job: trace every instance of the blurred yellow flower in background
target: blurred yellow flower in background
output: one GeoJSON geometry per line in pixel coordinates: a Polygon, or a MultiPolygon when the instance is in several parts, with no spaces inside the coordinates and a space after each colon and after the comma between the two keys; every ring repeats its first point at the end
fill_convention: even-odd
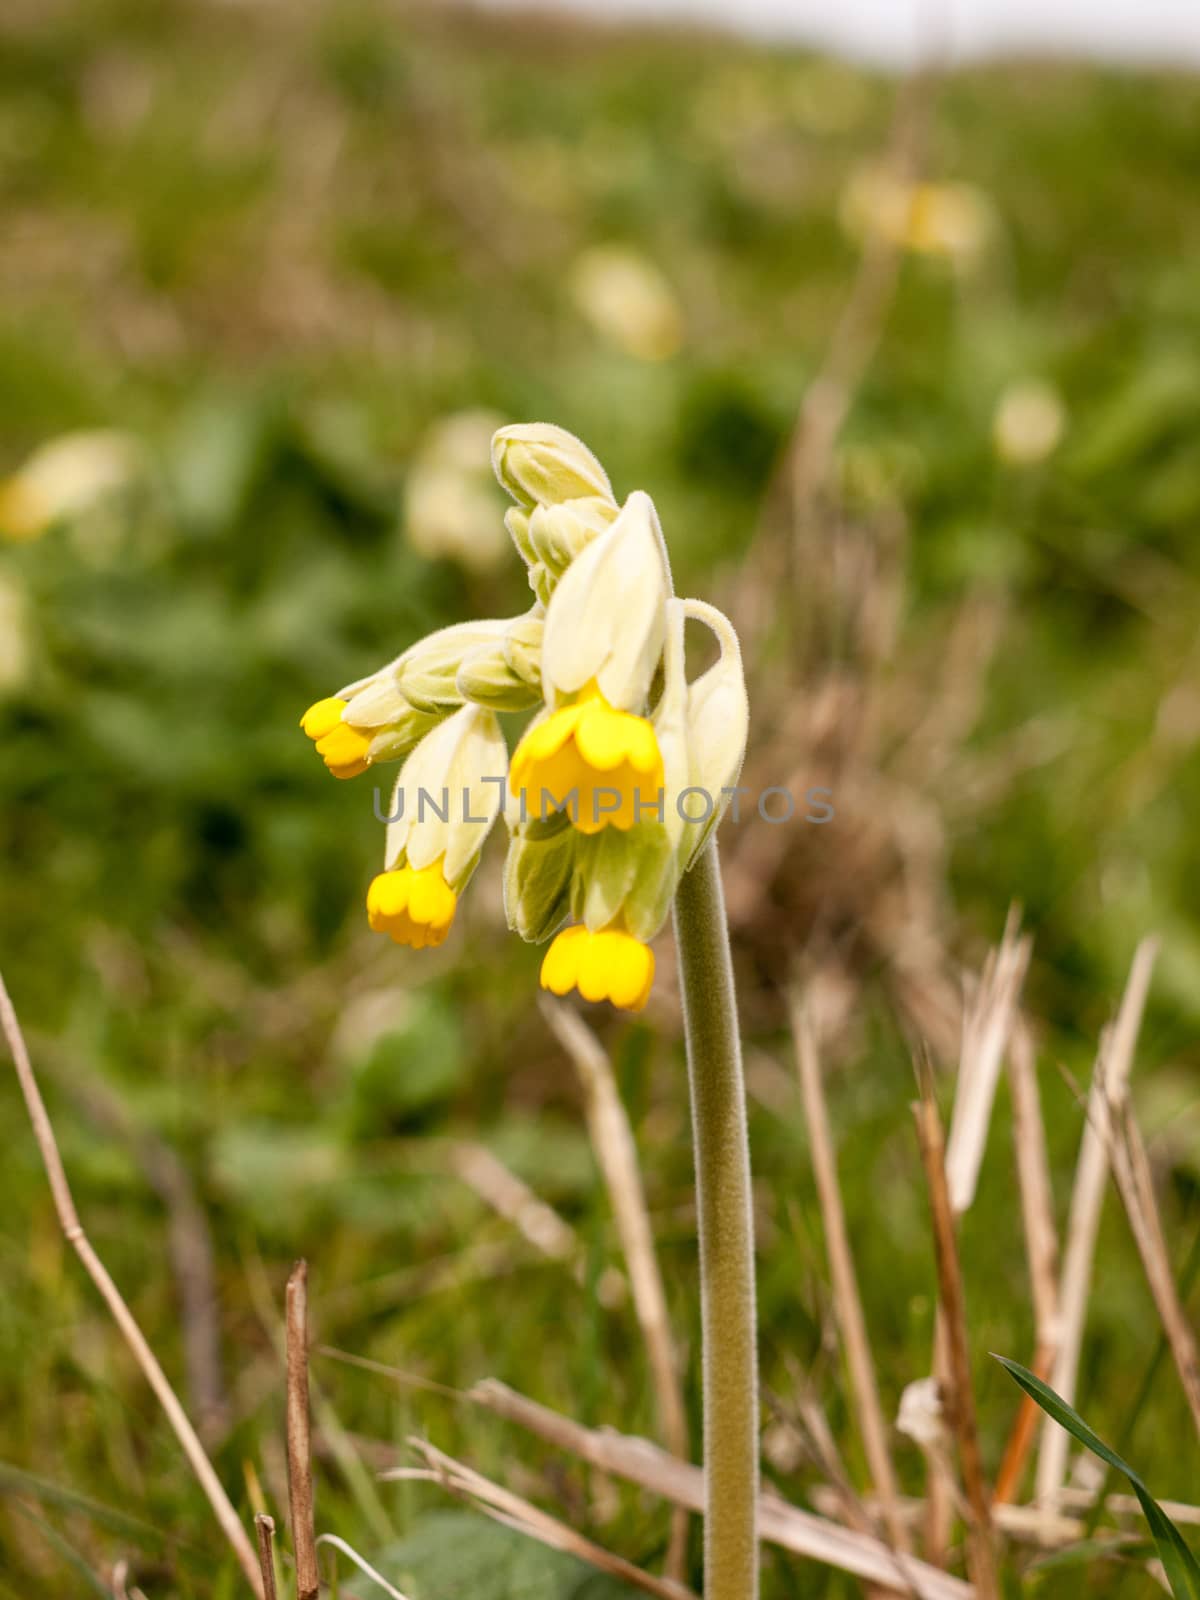
{"type": "Polygon", "coordinates": [[[426,432],[419,446],[405,489],[404,518],[408,541],[415,550],[430,559],[449,559],[470,571],[483,572],[495,569],[508,555],[509,545],[501,519],[503,502],[489,465],[491,438],[504,419],[484,410],[468,410],[443,417],[426,432]]]}
{"type": "Polygon", "coordinates": [[[113,429],[67,433],[40,445],[12,475],[0,482],[0,536],[16,542],[38,539],[56,524],[84,517],[146,477],[147,463],[143,446],[133,436],[113,429]]]}
{"type": "Polygon", "coordinates": [[[1066,415],[1061,397],[1053,386],[1041,379],[1023,379],[1010,384],[1001,393],[993,417],[993,442],[996,453],[1001,460],[1012,465],[1028,465],[1042,461],[1056,449],[1065,431],[1066,415]]]}
{"type": "Polygon", "coordinates": [[[960,266],[971,265],[981,256],[994,231],[995,219],[992,204],[980,188],[960,182],[910,182],[878,169],[864,169],[852,176],[841,198],[840,214],[844,228],[858,239],[878,235],[913,253],[945,258],[960,266]]]}
{"type": "Polygon", "coordinates": [[[676,294],[661,270],[644,255],[622,246],[599,246],[582,251],[573,265],[570,278],[571,295],[578,310],[607,341],[635,359],[653,362],[668,359],[679,351],[684,341],[683,315],[676,294]]]}

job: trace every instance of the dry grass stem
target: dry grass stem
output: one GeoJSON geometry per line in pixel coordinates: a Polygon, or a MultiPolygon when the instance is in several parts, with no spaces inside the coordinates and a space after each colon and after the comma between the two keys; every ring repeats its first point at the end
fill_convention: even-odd
{"type": "MultiPolygon", "coordinates": [[[[583,1091],[590,1138],[609,1194],[655,1391],[663,1443],[671,1453],[685,1460],[689,1455],[689,1435],[678,1363],[633,1132],[621,1099],[609,1058],[592,1031],[569,1006],[545,998],[541,1007],[550,1027],[576,1068],[583,1091]]],[[[686,1573],[688,1525],[687,1512],[675,1509],[665,1567],[668,1576],[681,1583],[686,1573]]]]}
{"type": "MultiPolygon", "coordinates": [[[[993,1525],[1008,1537],[1040,1545],[1073,1543],[1086,1534],[1086,1524],[1081,1517],[1064,1514],[1064,1510],[1049,1512],[1035,1505],[994,1504],[992,1510],[993,1525]]],[[[1114,1493],[1105,1496],[1103,1508],[1113,1516],[1138,1519],[1144,1515],[1134,1495],[1114,1493]]],[[[1200,1526],[1200,1506],[1163,1500],[1159,1503],[1168,1516],[1180,1526],[1200,1526]]],[[[830,1485],[816,1485],[812,1492],[813,1503],[825,1514],[837,1515],[841,1503],[838,1491],[830,1485]]],[[[1065,1488],[1060,1498],[1061,1507],[1082,1511],[1090,1510],[1095,1502],[1090,1490],[1065,1488]]],[[[918,1522],[924,1510],[924,1501],[910,1497],[901,1497],[900,1512],[910,1525],[918,1522]]],[[[862,1503],[868,1515],[879,1514],[878,1501],[868,1496],[862,1503]]]]}
{"type": "MultiPolygon", "coordinates": [[[[1058,1241],[1045,1132],[1037,1080],[1035,1051],[1029,1028],[1018,1018],[1011,1035],[1008,1064],[1013,1113],[1014,1149],[1035,1323],[1035,1349],[1032,1368],[1039,1377],[1049,1380],[1058,1347],[1060,1307],[1058,1273],[1058,1241]]],[[[1016,1497],[1041,1414],[1032,1398],[1023,1394],[996,1481],[994,1503],[1004,1503],[1016,1497]]]]}
{"type": "Polygon", "coordinates": [[[298,1600],[316,1600],[321,1582],[316,1552],[311,1452],[308,1373],[307,1291],[307,1263],[302,1260],[295,1264],[286,1284],[286,1370],[287,1394],[286,1420],[289,1500],[298,1600]]]}
{"type": "Polygon", "coordinates": [[[1127,1095],[1111,1107],[1113,1126],[1112,1158],[1114,1175],[1148,1282],[1196,1430],[1200,1436],[1200,1363],[1195,1336],[1177,1290],[1155,1194],[1149,1156],[1127,1095]]]}
{"type": "Polygon", "coordinates": [[[919,1143],[929,1191],[937,1267],[940,1310],[950,1382],[947,1407],[958,1444],[958,1452],[970,1514],[968,1553],[970,1571],[981,1600],[997,1600],[999,1590],[990,1527],[990,1510],[977,1429],[967,1336],[965,1305],[952,1206],[945,1172],[945,1148],[941,1122],[928,1074],[922,1074],[922,1098],[914,1106],[919,1143]]]}
{"type": "MultiPolygon", "coordinates": [[[[492,1379],[470,1390],[470,1398],[502,1418],[590,1464],[697,1512],[704,1506],[703,1469],[673,1457],[652,1442],[608,1429],[590,1429],[537,1403],[492,1379]]],[[[918,1600],[968,1600],[975,1592],[971,1586],[915,1558],[892,1550],[879,1539],[849,1529],[797,1507],[768,1490],[760,1499],[759,1538],[793,1553],[850,1574],[880,1587],[895,1589],[899,1571],[918,1600]]]]}
{"type": "MultiPolygon", "coordinates": [[[[1138,946],[1115,1023],[1102,1040],[1093,1077],[1071,1199],[1062,1268],[1059,1344],[1049,1382],[1069,1405],[1075,1402],[1081,1347],[1095,1251],[1108,1171],[1111,1137],[1109,1107],[1111,1095],[1120,1095],[1128,1081],[1158,945],[1154,939],[1144,939],[1138,946]]],[[[1043,1422],[1036,1477],[1036,1499],[1043,1507],[1051,1507],[1065,1480],[1070,1436],[1049,1417],[1043,1422]]]]}
{"type": "Polygon", "coordinates": [[[879,1497],[885,1526],[893,1546],[906,1553],[912,1549],[909,1534],[896,1510],[897,1486],[853,1257],[850,1246],[814,1033],[800,1001],[793,999],[792,1024],[816,1186],[822,1214],[835,1310],[849,1374],[857,1418],[872,1482],[879,1497]]]}
{"type": "Polygon", "coordinates": [[[405,1596],[399,1591],[345,1541],[338,1536],[326,1533],[319,1536],[316,1541],[317,1545],[327,1545],[341,1553],[357,1567],[359,1571],[377,1585],[393,1600],[406,1600],[405,1596]]]}
{"type": "Polygon", "coordinates": [[[579,1241],[574,1229],[512,1172],[484,1145],[471,1141],[460,1141],[452,1145],[450,1157],[452,1170],[487,1206],[513,1225],[542,1254],[553,1260],[570,1261],[579,1256],[579,1241]]]}
{"type": "Polygon", "coordinates": [[[179,1296],[187,1395],[201,1435],[210,1446],[224,1430],[230,1412],[221,1367],[220,1320],[212,1235],[188,1168],[168,1142],[149,1129],[138,1127],[121,1099],[94,1074],[80,1074],[70,1063],[51,1064],[50,1078],[62,1084],[92,1120],[128,1145],[164,1206],[168,1218],[167,1249],[179,1296]]]}
{"type": "Polygon", "coordinates": [[[162,1408],[254,1593],[264,1600],[257,1555],[187,1415],[111,1276],[88,1240],[78,1217],[51,1123],[43,1101],[16,1014],[2,977],[0,977],[0,1024],[10,1050],[64,1238],[72,1246],[107,1307],[162,1408]]]}
{"type": "Polygon", "coordinates": [[[987,1139],[1000,1072],[1033,945],[1030,937],[1019,937],[1019,912],[1011,909],[999,948],[988,955],[980,982],[965,1010],[959,1068],[945,1162],[947,1188],[953,1214],[960,1217],[973,1202],[987,1139]]]}
{"type": "Polygon", "coordinates": [[[254,1517],[260,1568],[264,1591],[265,1600],[276,1600],[278,1595],[274,1561],[274,1538],[275,1526],[273,1518],[263,1512],[254,1517]]]}
{"type": "Polygon", "coordinates": [[[673,1580],[655,1576],[584,1538],[568,1525],[420,1439],[409,1441],[427,1464],[427,1477],[454,1495],[476,1505],[498,1521],[547,1545],[584,1561],[603,1572],[663,1600],[700,1600],[691,1590],[673,1580]]]}

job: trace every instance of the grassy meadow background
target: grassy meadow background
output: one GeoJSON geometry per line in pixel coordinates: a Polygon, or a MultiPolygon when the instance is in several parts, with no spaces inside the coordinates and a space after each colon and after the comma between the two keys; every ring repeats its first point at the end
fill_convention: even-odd
{"type": "MultiPolygon", "coordinates": [[[[551,419],[581,434],[622,494],[644,486],[659,503],[681,587],[731,609],[745,629],[752,685],[752,781],[828,785],[833,823],[723,830],[746,1029],[759,1226],[767,1479],[800,1504],[820,1480],[788,1421],[810,1382],[858,1483],[866,1481],[837,1346],[784,994],[798,977],[817,1011],[845,1196],[886,1412],[929,1367],[937,1285],[912,1115],[914,1039],[929,1039],[949,1107],[963,971],[978,972],[1014,901],[1036,942],[1027,987],[1062,1225],[1083,1118],[1076,1097],[1143,933],[1163,939],[1134,1082],[1178,1271],[1200,1231],[1200,859],[1194,845],[1200,804],[1200,84],[1018,63],[908,89],[819,58],[687,35],[613,32],[372,2],[308,6],[9,0],[0,23],[0,474],[66,433],[116,429],[123,486],[33,538],[0,529],[0,968],[24,1021],[87,1229],[195,1413],[238,1509],[284,1511],[279,1313],[289,1265],[309,1258],[314,1339],[420,1379],[404,1385],[319,1355],[318,1528],[342,1534],[416,1600],[596,1600],[628,1592],[453,1505],[437,1487],[373,1480],[420,1433],[645,1567],[661,1563],[667,1512],[447,1395],[490,1375],[588,1424],[654,1434],[654,1395],[572,1069],[537,1006],[538,954],[504,929],[495,840],[445,950],[418,957],[368,933],[362,899],[383,852],[368,781],[333,783],[296,727],[302,709],[443,623],[522,610],[530,598],[484,473],[491,425],[551,419]],[[849,306],[865,334],[844,425],[806,502],[789,496],[788,438],[849,306]],[[461,1141],[480,1141],[560,1215],[567,1244],[547,1256],[461,1178],[461,1141]],[[931,217],[897,234],[880,168],[910,136],[931,217]],[[213,1316],[215,1348],[186,1313],[196,1298],[213,1316]]],[[[234,1596],[241,1582],[172,1436],[59,1231],[14,1078],[0,1071],[0,1595],[109,1595],[119,1561],[146,1596],[234,1596]]],[[[1118,1199],[1108,1196],[1083,1357],[1079,1409],[1167,1497],[1196,1498],[1200,1458],[1168,1359],[1135,1409],[1160,1331],[1118,1199]]],[[[667,933],[658,995],[639,1019],[594,1013],[632,1117],[698,1437],[698,1331],[686,1079],[667,933]]],[[[987,1351],[1030,1361],[1033,1331],[1003,1086],[978,1194],[961,1235],[985,1461],[995,1471],[1020,1397],[987,1351]]],[[[1143,1566],[1110,1561],[1028,1574],[1028,1593],[1134,1597],[1154,1590],[1143,1566]]],[[[858,1594],[852,1580],[767,1550],[767,1600],[858,1594]]],[[[892,1440],[904,1488],[921,1491],[920,1452],[892,1440]]],[[[1034,1553],[1013,1552],[1010,1593],[1034,1553]]]]}

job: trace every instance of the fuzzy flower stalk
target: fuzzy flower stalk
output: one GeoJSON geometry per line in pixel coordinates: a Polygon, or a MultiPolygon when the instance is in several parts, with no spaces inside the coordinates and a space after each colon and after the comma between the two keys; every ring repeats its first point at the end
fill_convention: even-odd
{"type": "Polygon", "coordinates": [[[458,624],[413,644],[380,670],[314,703],[300,723],[332,775],[348,780],[386,762],[401,762],[389,814],[384,866],[366,892],[370,927],[417,951],[443,944],[492,827],[503,814],[509,839],[503,887],[508,924],[522,939],[547,946],[539,972],[542,988],[635,1012],[647,1004],[655,979],[654,939],[673,909],[689,1061],[699,1216],[706,1483],[705,1600],[755,1600],[758,1590],[756,1518],[758,1479],[755,1301],[748,1141],[736,1006],[714,831],[735,792],[746,743],[748,707],[738,641],[731,623],[711,605],[674,596],[665,540],[652,499],[639,490],[619,504],[603,467],[578,439],[546,423],[500,428],[491,446],[495,474],[514,502],[504,522],[527,571],[533,604],[519,617],[458,624]],[[685,631],[689,620],[709,630],[719,648],[716,662],[694,681],[687,677],[685,631]],[[531,712],[510,759],[496,714],[531,712]]]}

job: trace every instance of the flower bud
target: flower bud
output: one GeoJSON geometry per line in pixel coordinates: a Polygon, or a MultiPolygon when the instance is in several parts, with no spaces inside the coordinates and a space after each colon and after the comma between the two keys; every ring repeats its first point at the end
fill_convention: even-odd
{"type": "Polygon", "coordinates": [[[564,573],[547,608],[542,658],[543,689],[550,707],[595,685],[608,704],[618,710],[635,711],[644,705],[662,649],[669,582],[654,502],[642,492],[633,493],[611,526],[592,541],[564,573]]]}
{"type": "Polygon", "coordinates": [[[594,496],[535,508],[528,514],[527,537],[534,556],[557,579],[596,537],[607,529],[618,516],[618,508],[609,500],[594,496]]]}
{"type": "Polygon", "coordinates": [[[529,709],[540,701],[540,647],[545,622],[539,607],[534,612],[511,623],[502,636],[468,655],[458,670],[456,682],[459,693],[465,699],[498,711],[517,711],[529,709]]]}
{"type": "Polygon", "coordinates": [[[395,683],[409,703],[419,710],[445,713],[462,705],[464,697],[457,684],[459,669],[470,656],[489,647],[498,648],[511,619],[499,619],[457,625],[439,630],[412,647],[396,662],[395,683]]]}
{"type": "Polygon", "coordinates": [[[612,502],[612,489],[606,473],[596,457],[576,438],[565,430],[550,424],[534,423],[504,427],[495,434],[492,443],[492,459],[497,478],[505,489],[521,506],[550,505],[575,498],[597,496],[612,502]]]}
{"type": "Polygon", "coordinates": [[[457,894],[472,873],[502,804],[507,748],[494,714],[485,708],[467,705],[442,722],[416,746],[401,769],[390,807],[385,860],[389,871],[404,863],[419,871],[440,860],[444,880],[457,894]]]}

